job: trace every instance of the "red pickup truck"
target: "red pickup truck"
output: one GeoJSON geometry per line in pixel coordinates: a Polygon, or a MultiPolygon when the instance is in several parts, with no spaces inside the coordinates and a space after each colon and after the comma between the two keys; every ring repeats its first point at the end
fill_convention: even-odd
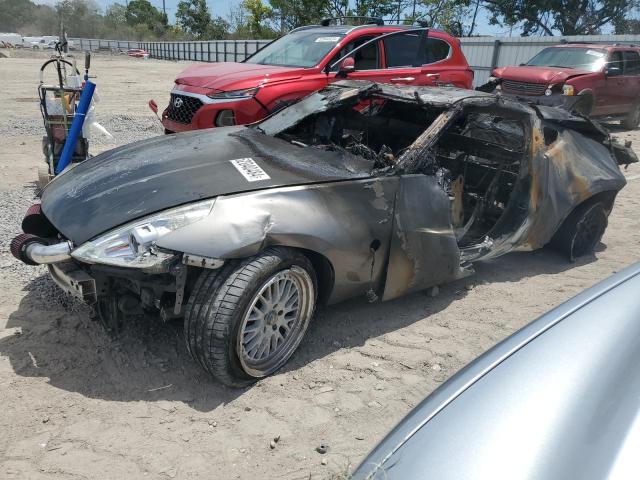
{"type": "Polygon", "coordinates": [[[592,117],[619,120],[625,128],[632,129],[636,128],[640,122],[640,48],[632,45],[606,45],[598,44],[567,43],[545,48],[525,64],[518,66],[499,67],[494,69],[489,81],[504,93],[545,104],[558,105],[566,105],[569,101],[580,101],[574,105],[579,112],[592,117]]]}
{"type": "Polygon", "coordinates": [[[450,85],[471,89],[473,74],[461,50],[460,41],[446,33],[428,28],[400,25],[386,25],[379,19],[372,24],[356,26],[323,24],[298,28],[269,44],[242,62],[223,62],[188,66],[176,79],[168,106],[162,114],[162,122],[167,133],[255,122],[336,80],[345,78],[407,85],[450,85]]]}

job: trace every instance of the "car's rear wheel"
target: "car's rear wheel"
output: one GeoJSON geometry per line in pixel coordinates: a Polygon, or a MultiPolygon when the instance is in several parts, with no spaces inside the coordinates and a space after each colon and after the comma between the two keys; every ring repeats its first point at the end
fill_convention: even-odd
{"type": "Polygon", "coordinates": [[[260,378],[270,375],[284,365],[298,347],[306,331],[314,311],[317,295],[317,285],[315,273],[311,264],[305,256],[292,249],[273,247],[255,256],[224,267],[219,271],[203,271],[190,297],[185,318],[185,337],[190,354],[217,380],[231,386],[244,386],[260,378]]]}
{"type": "Polygon", "coordinates": [[[625,118],[621,121],[621,125],[626,129],[632,130],[637,128],[640,123],[640,103],[635,105],[625,118]]]}
{"type": "Polygon", "coordinates": [[[600,241],[606,229],[608,221],[607,211],[604,204],[600,201],[595,201],[584,203],[575,208],[573,212],[567,217],[551,241],[551,246],[567,255],[571,261],[575,261],[579,257],[592,253],[597,245],[600,241]]]}

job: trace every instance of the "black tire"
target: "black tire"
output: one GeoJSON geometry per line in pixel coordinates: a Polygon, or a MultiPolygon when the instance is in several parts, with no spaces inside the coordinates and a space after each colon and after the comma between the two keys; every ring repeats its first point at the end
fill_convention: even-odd
{"type": "MultiPolygon", "coordinates": [[[[234,387],[243,387],[271,374],[283,366],[297,348],[306,330],[317,300],[317,279],[311,263],[304,255],[292,249],[280,247],[271,247],[257,255],[238,262],[230,262],[219,270],[204,270],[197,281],[186,308],[184,324],[184,335],[189,353],[205,370],[221,383],[234,387]],[[298,328],[291,328],[291,337],[282,343],[283,350],[279,355],[277,346],[271,363],[263,370],[248,368],[245,361],[246,355],[241,358],[241,351],[246,354],[242,340],[241,331],[250,317],[249,310],[257,301],[256,296],[276,275],[286,275],[291,273],[309,278],[311,287],[306,301],[301,301],[298,310],[306,313],[298,328]]],[[[269,312],[273,317],[275,309],[269,312]]],[[[265,322],[264,331],[269,328],[265,322]]]]}
{"type": "Polygon", "coordinates": [[[603,202],[599,201],[588,201],[575,208],[573,212],[567,217],[552,239],[550,245],[568,256],[569,260],[573,262],[579,257],[593,253],[596,246],[600,241],[606,229],[608,222],[608,214],[603,202]]]}
{"type": "Polygon", "coordinates": [[[576,112],[588,118],[591,114],[593,109],[594,101],[593,97],[589,92],[584,94],[580,94],[581,99],[576,107],[576,112]]]}
{"type": "Polygon", "coordinates": [[[628,114],[621,122],[622,127],[629,130],[633,130],[637,128],[640,123],[640,104],[636,104],[628,114]]]}

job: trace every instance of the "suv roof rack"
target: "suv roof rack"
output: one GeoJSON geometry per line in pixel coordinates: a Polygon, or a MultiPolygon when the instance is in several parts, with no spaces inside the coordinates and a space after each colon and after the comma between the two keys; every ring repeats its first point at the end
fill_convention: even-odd
{"type": "Polygon", "coordinates": [[[566,39],[562,38],[564,39],[560,39],[560,43],[563,44],[591,44],[596,43],[598,42],[580,41],[570,41],[566,39]]]}
{"type": "Polygon", "coordinates": [[[638,45],[631,43],[621,43],[615,42],[617,43],[610,44],[606,42],[598,41],[571,41],[564,39],[560,39],[560,43],[563,44],[584,44],[586,45],[601,44],[604,46],[608,45],[617,46],[638,47],[638,45]]]}
{"type": "Polygon", "coordinates": [[[374,24],[380,26],[384,25],[384,20],[378,17],[360,16],[341,16],[339,17],[334,17],[322,19],[320,23],[321,26],[328,26],[332,23],[330,22],[336,20],[353,19],[360,19],[367,20],[367,24],[374,24]]]}

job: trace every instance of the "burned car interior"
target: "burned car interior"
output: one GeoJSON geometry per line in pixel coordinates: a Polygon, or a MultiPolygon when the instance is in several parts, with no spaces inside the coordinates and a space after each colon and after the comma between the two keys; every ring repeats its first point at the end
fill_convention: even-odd
{"type": "MultiPolygon", "coordinates": [[[[460,111],[428,152],[421,152],[425,158],[410,173],[436,175],[440,184],[451,200],[451,220],[460,248],[481,243],[503,214],[518,178],[521,163],[527,151],[528,135],[523,115],[518,116],[506,109],[471,107],[460,111]]],[[[319,114],[308,116],[298,123],[279,132],[275,136],[302,148],[346,152],[371,161],[373,174],[383,175],[393,171],[421,134],[445,112],[446,108],[423,103],[416,109],[416,99],[399,98],[371,89],[367,93],[339,103],[319,114]]]]}

